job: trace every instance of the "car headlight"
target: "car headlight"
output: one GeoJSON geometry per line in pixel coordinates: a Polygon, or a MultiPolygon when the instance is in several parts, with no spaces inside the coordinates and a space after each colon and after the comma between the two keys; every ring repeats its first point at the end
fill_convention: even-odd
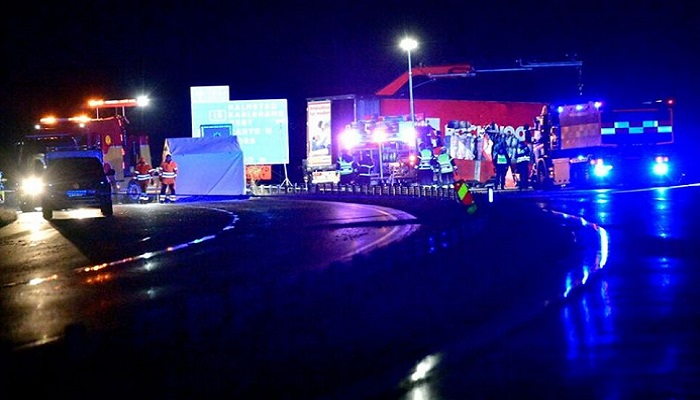
{"type": "Polygon", "coordinates": [[[24,194],[31,195],[38,195],[43,192],[44,186],[43,182],[40,178],[34,177],[29,178],[25,178],[22,182],[21,188],[24,194]]]}

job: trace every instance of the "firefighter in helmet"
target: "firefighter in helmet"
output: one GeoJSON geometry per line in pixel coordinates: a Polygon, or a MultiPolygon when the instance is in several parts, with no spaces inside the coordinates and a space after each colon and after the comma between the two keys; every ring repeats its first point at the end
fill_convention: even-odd
{"type": "Polygon", "coordinates": [[[363,184],[369,185],[371,183],[371,179],[373,171],[375,164],[370,151],[365,151],[362,156],[359,163],[358,174],[358,183],[363,184]]]}
{"type": "Polygon", "coordinates": [[[166,190],[169,191],[167,198],[168,202],[175,202],[176,198],[175,183],[178,171],[177,163],[173,160],[171,154],[167,154],[165,160],[160,164],[159,171],[161,179],[160,202],[163,203],[166,201],[166,190]]]}
{"type": "Polygon", "coordinates": [[[530,167],[532,159],[532,152],[528,144],[524,141],[519,141],[516,148],[515,157],[516,167],[518,179],[518,188],[522,190],[522,189],[526,189],[529,187],[530,167]]]}

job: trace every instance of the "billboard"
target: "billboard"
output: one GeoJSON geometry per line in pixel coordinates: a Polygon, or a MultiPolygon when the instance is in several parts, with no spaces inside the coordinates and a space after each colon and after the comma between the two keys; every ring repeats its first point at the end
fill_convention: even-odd
{"type": "Polygon", "coordinates": [[[235,100],[223,100],[223,95],[228,94],[228,90],[223,87],[192,87],[191,92],[192,124],[191,131],[192,137],[220,136],[227,133],[236,136],[243,152],[246,165],[258,165],[289,164],[289,136],[287,99],[235,100]]]}
{"type": "Polygon", "coordinates": [[[322,167],[331,166],[333,162],[332,157],[331,126],[331,100],[323,100],[321,101],[309,101],[307,104],[307,165],[310,167],[322,167]]]}

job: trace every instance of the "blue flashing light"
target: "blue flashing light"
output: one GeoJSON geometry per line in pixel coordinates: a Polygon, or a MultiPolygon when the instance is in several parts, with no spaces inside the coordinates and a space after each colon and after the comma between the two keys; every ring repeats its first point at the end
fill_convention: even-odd
{"type": "Polygon", "coordinates": [[[558,114],[559,113],[562,113],[564,111],[564,107],[563,106],[559,106],[557,109],[558,114]]]}
{"type": "Polygon", "coordinates": [[[598,101],[596,102],[594,102],[594,106],[597,110],[598,109],[602,107],[602,102],[598,101]]]}
{"type": "Polygon", "coordinates": [[[581,111],[583,109],[583,105],[576,105],[576,108],[575,106],[576,111],[581,111]]]}
{"type": "Polygon", "coordinates": [[[652,169],[653,173],[658,176],[664,176],[668,174],[669,172],[669,166],[667,162],[663,161],[659,162],[660,161],[656,161],[653,166],[652,169]]]}
{"type": "Polygon", "coordinates": [[[611,165],[606,165],[602,160],[598,160],[595,164],[593,168],[593,172],[596,177],[600,178],[604,178],[608,176],[612,167],[611,165]]]}

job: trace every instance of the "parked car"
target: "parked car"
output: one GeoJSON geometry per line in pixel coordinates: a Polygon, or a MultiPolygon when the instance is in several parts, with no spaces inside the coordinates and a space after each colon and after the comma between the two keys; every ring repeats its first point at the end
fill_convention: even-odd
{"type": "Polygon", "coordinates": [[[41,196],[41,204],[43,217],[48,220],[53,219],[53,211],[57,210],[74,209],[86,207],[98,207],[104,216],[113,216],[113,210],[111,186],[104,172],[103,166],[99,159],[94,157],[69,157],[54,159],[48,166],[44,175],[44,190],[41,196]]]}

